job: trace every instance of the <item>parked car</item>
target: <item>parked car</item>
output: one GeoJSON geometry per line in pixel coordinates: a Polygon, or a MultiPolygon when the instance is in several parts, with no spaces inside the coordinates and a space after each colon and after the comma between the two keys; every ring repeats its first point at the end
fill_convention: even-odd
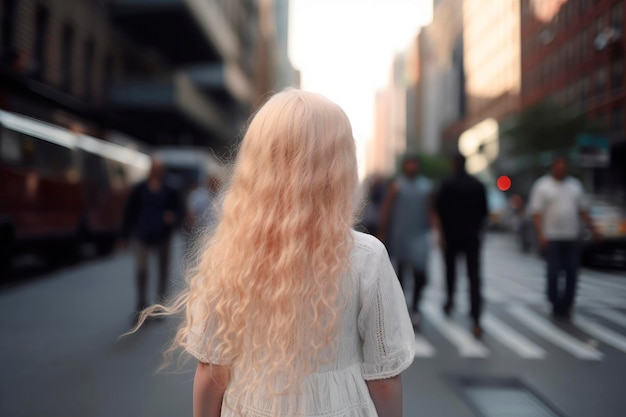
{"type": "Polygon", "coordinates": [[[593,201],[590,207],[590,216],[602,236],[601,240],[596,243],[593,239],[590,230],[584,230],[583,235],[583,247],[582,260],[583,264],[592,266],[618,268],[626,268],[626,210],[624,207],[610,203],[605,200],[598,199],[593,201]]]}

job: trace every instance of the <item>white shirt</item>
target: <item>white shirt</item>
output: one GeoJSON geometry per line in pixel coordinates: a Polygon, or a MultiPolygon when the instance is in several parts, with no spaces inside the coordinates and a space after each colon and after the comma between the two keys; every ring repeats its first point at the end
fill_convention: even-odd
{"type": "MultiPolygon", "coordinates": [[[[342,279],[347,299],[345,310],[338,312],[338,317],[342,319],[341,334],[336,340],[334,360],[328,363],[320,363],[318,371],[305,378],[296,399],[296,415],[303,417],[376,417],[377,413],[366,384],[367,380],[385,379],[399,374],[412,364],[415,352],[415,336],[409,316],[403,292],[383,244],[371,236],[353,231],[354,245],[350,259],[352,268],[342,279]]],[[[202,362],[220,364],[219,356],[215,348],[218,342],[209,339],[219,324],[213,316],[208,323],[198,325],[188,337],[187,351],[202,362]]],[[[269,397],[262,386],[259,392],[246,392],[241,400],[247,417],[261,417],[274,416],[272,409],[275,401],[285,401],[285,397],[269,397]]],[[[235,417],[235,413],[227,407],[222,407],[222,417],[235,417]]],[[[233,370],[233,380],[237,379],[239,370],[236,366],[233,370]]],[[[227,388],[224,399],[236,394],[227,388]]]]}
{"type": "Polygon", "coordinates": [[[576,240],[579,236],[581,228],[581,222],[580,213],[587,208],[582,184],[576,178],[568,177],[559,181],[549,174],[537,180],[531,192],[530,208],[533,214],[542,214],[543,232],[547,240],[576,240]]]}

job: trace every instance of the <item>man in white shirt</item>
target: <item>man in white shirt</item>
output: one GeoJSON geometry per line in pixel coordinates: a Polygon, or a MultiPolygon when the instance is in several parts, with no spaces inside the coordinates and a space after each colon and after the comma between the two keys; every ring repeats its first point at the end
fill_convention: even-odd
{"type": "Polygon", "coordinates": [[[553,317],[558,318],[569,318],[574,301],[577,284],[580,253],[579,238],[581,230],[581,219],[591,229],[595,238],[599,237],[588,213],[583,188],[579,180],[567,175],[568,169],[567,160],[562,157],[558,157],[553,160],[550,175],[546,175],[536,181],[531,192],[530,207],[541,248],[545,251],[547,259],[547,296],[553,307],[553,317]],[[562,291],[559,284],[559,276],[562,269],[565,273],[565,286],[562,291]]]}

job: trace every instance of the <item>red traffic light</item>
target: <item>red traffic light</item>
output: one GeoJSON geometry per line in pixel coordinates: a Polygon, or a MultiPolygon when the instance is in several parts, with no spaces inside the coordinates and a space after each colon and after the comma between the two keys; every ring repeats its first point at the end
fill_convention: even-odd
{"type": "Polygon", "coordinates": [[[507,176],[500,176],[497,180],[497,186],[499,190],[504,191],[508,191],[511,187],[511,183],[512,185],[511,179],[507,176]]]}

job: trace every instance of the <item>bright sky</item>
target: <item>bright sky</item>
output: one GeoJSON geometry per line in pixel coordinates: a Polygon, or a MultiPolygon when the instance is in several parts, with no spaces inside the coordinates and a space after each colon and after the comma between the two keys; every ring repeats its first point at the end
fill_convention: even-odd
{"type": "Polygon", "coordinates": [[[427,24],[432,17],[432,0],[290,0],[290,57],[292,64],[302,72],[302,88],[320,93],[338,103],[347,113],[352,123],[359,154],[359,164],[363,170],[366,144],[372,136],[375,92],[386,84],[395,52],[405,50],[422,25],[427,24]]]}

